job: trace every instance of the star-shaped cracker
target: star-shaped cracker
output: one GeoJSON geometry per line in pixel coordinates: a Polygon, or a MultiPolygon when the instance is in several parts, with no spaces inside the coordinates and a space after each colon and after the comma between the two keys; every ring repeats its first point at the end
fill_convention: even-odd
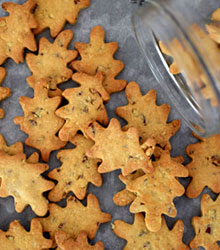
{"type": "Polygon", "coordinates": [[[36,84],[34,90],[34,97],[32,98],[22,96],[19,101],[23,109],[24,113],[24,117],[15,117],[14,120],[15,123],[20,125],[22,130],[29,135],[25,142],[28,146],[30,146],[40,150],[43,161],[48,161],[51,151],[57,150],[64,147],[66,143],[61,141],[56,135],[56,134],[64,124],[64,120],[56,116],[55,112],[57,108],[61,102],[61,97],[59,96],[51,98],[48,97],[48,89],[44,88],[45,82],[41,82],[36,84]]]}
{"type": "Polygon", "coordinates": [[[128,124],[123,129],[127,129],[131,127],[136,127],[143,142],[150,137],[154,138],[157,144],[164,149],[170,150],[171,146],[169,141],[170,137],[176,133],[180,126],[180,120],[175,120],[171,122],[167,123],[168,118],[170,111],[170,107],[166,104],[159,106],[156,103],[156,94],[155,90],[150,90],[146,95],[142,96],[140,89],[137,83],[131,81],[126,88],[126,95],[129,102],[127,106],[119,107],[116,110],[116,114],[128,122],[128,124]]]}
{"type": "Polygon", "coordinates": [[[184,225],[182,221],[178,220],[175,224],[172,230],[169,230],[163,217],[162,222],[162,226],[160,230],[156,233],[152,233],[146,228],[143,215],[140,213],[135,215],[133,224],[124,223],[126,222],[120,220],[116,220],[113,225],[113,230],[116,235],[121,238],[125,239],[127,242],[126,246],[122,249],[127,250],[141,249],[158,250],[190,250],[182,241],[184,230],[184,225]]]}
{"type": "Polygon", "coordinates": [[[69,104],[62,107],[56,111],[57,115],[62,118],[66,121],[59,133],[60,140],[67,141],[71,140],[80,129],[85,136],[85,131],[89,124],[95,121],[98,121],[106,126],[108,122],[108,116],[102,100],[109,100],[109,95],[105,90],[102,85],[104,79],[103,74],[100,72],[94,76],[90,76],[86,74],[82,73],[77,73],[73,75],[72,79],[81,85],[80,87],[76,88],[71,88],[67,89],[63,92],[63,96],[68,100],[69,104]]]}
{"type": "Polygon", "coordinates": [[[98,200],[95,195],[89,194],[87,197],[87,206],[85,206],[78,200],[71,195],[67,200],[67,207],[63,208],[55,204],[49,204],[49,210],[50,214],[49,217],[43,218],[40,219],[44,232],[49,232],[52,239],[54,239],[56,231],[61,230],[67,233],[75,239],[78,235],[80,231],[85,231],[90,239],[93,239],[95,236],[100,224],[110,221],[112,215],[105,213],[103,213],[100,209],[98,200]]]}
{"type": "Polygon", "coordinates": [[[105,43],[104,38],[105,40],[105,34],[104,30],[101,26],[97,26],[92,29],[90,37],[90,42],[87,44],[79,42],[75,43],[75,47],[79,52],[81,57],[81,61],[74,61],[71,65],[76,71],[86,73],[90,75],[94,75],[98,72],[102,72],[105,76],[105,81],[104,79],[103,85],[109,94],[121,91],[126,85],[126,80],[116,80],[115,77],[123,70],[124,66],[123,62],[119,60],[114,60],[114,55],[118,47],[117,42],[105,43]]]}
{"type": "MultiPolygon", "coordinates": [[[[10,89],[6,87],[2,87],[0,86],[0,102],[5,99],[7,98],[11,95],[11,91],[10,89]]],[[[1,84],[4,79],[6,75],[6,70],[2,67],[0,67],[0,84],[1,84]]],[[[1,120],[4,116],[4,110],[0,108],[0,118],[1,120]]]]}
{"type": "Polygon", "coordinates": [[[189,176],[193,178],[186,190],[186,195],[191,198],[194,198],[200,195],[204,187],[208,186],[213,192],[218,193],[220,192],[220,134],[205,138],[201,138],[201,142],[189,145],[186,149],[187,155],[193,159],[186,167],[189,172],[189,176]]]}
{"type": "Polygon", "coordinates": [[[90,127],[86,130],[88,135],[91,139],[95,141],[95,145],[91,149],[87,151],[87,156],[94,158],[102,159],[102,162],[98,169],[99,173],[105,173],[113,171],[121,168],[122,173],[124,176],[128,175],[138,169],[141,169],[145,172],[153,171],[152,170],[150,162],[150,157],[144,152],[146,152],[144,147],[140,145],[138,132],[136,128],[130,128],[126,131],[122,131],[120,124],[118,120],[113,118],[107,128],[104,128],[97,123],[96,122],[90,125],[90,127]]]}
{"type": "Polygon", "coordinates": [[[198,249],[199,246],[203,247],[207,250],[219,250],[219,245],[216,243],[220,241],[220,222],[219,224],[220,216],[220,195],[214,202],[208,194],[204,194],[201,201],[201,210],[202,216],[200,217],[194,217],[192,222],[195,230],[195,235],[194,239],[190,242],[190,247],[193,249],[198,249]]]}
{"type": "Polygon", "coordinates": [[[134,193],[138,196],[131,205],[129,210],[133,213],[145,212],[145,222],[147,227],[150,231],[155,232],[159,231],[161,227],[162,215],[163,213],[171,217],[176,217],[176,209],[173,200],[175,197],[183,195],[185,191],[184,187],[178,182],[177,177],[188,177],[188,171],[183,165],[172,160],[168,151],[164,151],[160,159],[152,163],[154,167],[154,171],[151,173],[147,173],[144,175],[127,184],[127,190],[134,193]]]}
{"type": "Polygon", "coordinates": [[[69,236],[69,235],[62,231],[59,231],[55,233],[55,239],[58,246],[61,250],[104,250],[104,246],[103,242],[98,242],[93,246],[88,243],[87,233],[83,231],[81,231],[78,235],[77,239],[75,240],[69,236]]]}
{"type": "Polygon", "coordinates": [[[0,246],[2,250],[31,250],[40,250],[47,249],[52,247],[52,240],[47,239],[43,237],[42,227],[38,219],[34,218],[36,219],[32,219],[31,223],[30,230],[29,232],[24,229],[18,221],[14,221],[10,223],[9,229],[6,233],[0,230],[0,246]]]}
{"type": "Polygon", "coordinates": [[[27,205],[30,205],[34,212],[39,216],[44,216],[48,209],[48,203],[46,199],[41,194],[51,189],[54,187],[54,183],[46,180],[40,175],[48,169],[48,165],[37,163],[35,164],[26,162],[26,156],[22,153],[11,156],[0,150],[0,176],[1,180],[0,193],[0,197],[4,197],[13,196],[15,200],[15,207],[16,211],[20,213],[24,210],[27,205]]]}
{"type": "Polygon", "coordinates": [[[39,44],[39,52],[37,56],[31,53],[27,54],[26,59],[28,65],[33,74],[29,77],[27,79],[28,84],[32,87],[34,87],[35,83],[41,79],[45,79],[48,84],[48,89],[52,91],[49,92],[50,96],[52,96],[54,91],[58,91],[57,85],[68,80],[72,77],[72,69],[67,68],[67,64],[74,60],[77,56],[77,52],[74,50],[68,50],[67,48],[73,37],[73,32],[70,30],[65,30],[58,35],[54,42],[55,43],[50,43],[45,37],[41,38],[39,44]]]}
{"type": "Polygon", "coordinates": [[[27,0],[23,5],[15,4],[17,3],[6,2],[2,4],[2,8],[9,13],[9,16],[0,18],[0,66],[7,58],[11,58],[17,63],[24,62],[24,55],[23,57],[24,48],[28,48],[29,50],[34,51],[37,49],[36,42],[33,34],[32,29],[37,27],[37,24],[34,18],[32,11],[35,6],[35,2],[32,0],[27,0]]]}
{"type": "Polygon", "coordinates": [[[2,134],[0,134],[0,150],[5,152],[6,153],[10,155],[15,155],[21,153],[23,153],[23,146],[22,142],[18,142],[12,145],[8,146],[7,145],[5,140],[2,134]]]}
{"type": "Polygon", "coordinates": [[[77,20],[78,15],[81,10],[87,8],[90,4],[90,0],[55,0],[57,1],[51,0],[33,0],[36,4],[36,8],[34,12],[35,19],[37,20],[38,25],[36,29],[34,31],[35,34],[38,34],[47,28],[51,29],[50,30],[50,33],[52,37],[56,37],[61,30],[63,29],[66,22],[67,20],[70,24],[74,25],[77,20]]]}
{"type": "Polygon", "coordinates": [[[86,155],[86,151],[91,148],[94,144],[91,140],[87,139],[82,135],[77,134],[70,142],[77,146],[73,149],[69,149],[60,151],[57,155],[57,158],[63,163],[61,167],[53,170],[48,174],[48,177],[59,182],[55,187],[49,194],[49,199],[54,202],[56,202],[62,199],[71,191],[75,194],[78,199],[85,199],[88,183],[90,182],[95,185],[100,187],[102,184],[102,179],[101,175],[97,171],[98,166],[97,165],[101,160],[88,158],[86,155]]]}

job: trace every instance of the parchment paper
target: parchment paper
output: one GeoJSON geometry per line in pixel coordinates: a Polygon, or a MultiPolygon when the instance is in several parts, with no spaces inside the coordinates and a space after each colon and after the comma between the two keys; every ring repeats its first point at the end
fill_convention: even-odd
{"type": "MultiPolygon", "coordinates": [[[[97,25],[102,25],[106,31],[106,41],[117,41],[119,45],[119,49],[116,54],[116,58],[122,60],[125,64],[125,70],[120,74],[119,78],[127,80],[127,82],[136,81],[140,84],[143,95],[152,88],[156,89],[158,96],[158,104],[166,103],[170,104],[169,100],[160,88],[150,71],[136,43],[131,26],[130,18],[137,5],[131,4],[129,0],[91,0],[91,5],[89,9],[82,11],[75,26],[66,26],[74,31],[74,38],[70,48],[73,48],[75,41],[88,42],[91,28],[97,25]]],[[[12,60],[8,60],[4,65],[7,70],[7,76],[3,85],[11,88],[13,92],[12,96],[0,104],[0,105],[6,112],[5,118],[0,121],[0,133],[2,133],[9,144],[19,141],[24,142],[27,136],[13,122],[13,117],[24,114],[18,102],[19,96],[33,96],[33,92],[29,87],[25,80],[31,73],[25,63],[17,65],[12,60]]],[[[101,210],[112,214],[112,221],[119,219],[123,220],[129,223],[133,223],[133,216],[129,211],[129,206],[125,207],[119,207],[115,206],[112,200],[113,195],[125,187],[118,178],[120,171],[116,171],[108,174],[103,174],[103,186],[99,189],[90,184],[88,192],[94,193],[98,198],[100,202],[101,210]]],[[[184,196],[175,200],[175,204],[178,210],[177,218],[166,218],[170,229],[177,219],[182,219],[185,225],[184,242],[187,243],[193,238],[194,232],[191,223],[192,216],[200,216],[200,202],[201,196],[196,199],[189,199],[184,196]]],[[[29,229],[29,222],[35,215],[28,206],[23,213],[19,214],[15,212],[13,198],[8,198],[0,198],[0,229],[7,230],[9,223],[15,219],[19,220],[26,229],[29,229]]],[[[172,156],[183,155],[186,163],[190,161],[185,154],[185,148],[188,144],[197,142],[182,120],[182,125],[179,131],[171,140],[173,148],[172,152],[172,156]]],[[[123,249],[125,241],[115,236],[112,231],[110,222],[101,226],[94,241],[103,240],[106,250],[118,250],[123,249]]],[[[174,4],[185,6],[197,9],[200,13],[204,12],[206,4],[213,5],[213,10],[220,5],[220,0],[173,0],[174,4]]],[[[108,113],[110,118],[115,117],[115,107],[127,104],[124,92],[111,95],[111,99],[107,106],[108,113]]],[[[50,170],[62,165],[56,158],[56,152],[53,152],[49,162],[50,170]]],[[[170,120],[175,119],[180,119],[179,114],[172,109],[170,116],[170,120]]],[[[28,156],[35,150],[25,146],[25,152],[28,156]]],[[[51,40],[47,30],[37,38],[44,36],[51,40]]],[[[72,83],[64,83],[61,88],[71,87],[72,83]]],[[[10,2],[24,3],[24,0],[14,0],[10,2]]],[[[183,180],[185,186],[190,180],[183,180]]],[[[6,15],[1,9],[0,16],[6,15]]],[[[207,188],[203,193],[211,193],[207,188]]],[[[212,198],[216,197],[212,192],[212,198]]],[[[65,205],[64,201],[61,205],[65,205]]],[[[0,3],[4,2],[0,0],[0,3]]]]}

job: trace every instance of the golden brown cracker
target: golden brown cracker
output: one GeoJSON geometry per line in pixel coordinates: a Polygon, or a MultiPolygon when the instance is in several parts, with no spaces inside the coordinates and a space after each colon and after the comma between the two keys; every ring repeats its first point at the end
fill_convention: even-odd
{"type": "Polygon", "coordinates": [[[220,21],[220,8],[216,9],[212,14],[212,20],[216,21],[220,21]]]}
{"type": "Polygon", "coordinates": [[[109,95],[105,90],[102,85],[103,79],[103,74],[100,72],[93,77],[83,73],[77,73],[73,75],[72,79],[81,85],[81,86],[77,88],[71,88],[67,89],[63,92],[63,96],[68,100],[69,104],[62,107],[56,111],[57,115],[62,118],[66,121],[59,133],[60,139],[64,141],[68,141],[76,135],[77,131],[81,131],[85,136],[85,131],[89,124],[95,121],[98,121],[106,126],[108,122],[108,116],[102,100],[109,100],[109,95]]]}
{"type": "MultiPolygon", "coordinates": [[[[118,206],[124,206],[128,205],[134,201],[137,196],[136,194],[130,191],[129,192],[125,186],[125,189],[122,190],[115,194],[113,198],[114,203],[118,206]]],[[[141,170],[137,170],[136,172],[127,176],[123,176],[122,174],[119,175],[119,179],[126,185],[127,185],[139,177],[144,175],[144,172],[141,170]]],[[[184,162],[184,158],[182,156],[178,156],[173,158],[172,159],[172,160],[178,163],[182,163],[181,164],[184,162]]],[[[162,153],[162,151],[160,151],[160,155],[158,159],[156,156],[157,161],[159,159],[162,153]]],[[[154,156],[155,158],[155,154],[153,154],[154,156]]]]}
{"type": "Polygon", "coordinates": [[[37,24],[34,18],[32,11],[35,6],[35,2],[32,0],[28,0],[22,5],[10,2],[6,2],[2,4],[2,8],[9,13],[9,16],[0,18],[0,65],[4,63],[7,58],[12,58],[17,64],[24,61],[23,51],[24,53],[24,47],[34,52],[37,48],[36,42],[33,34],[32,29],[37,27],[37,24]]]}
{"type": "Polygon", "coordinates": [[[104,246],[103,242],[98,242],[93,246],[88,243],[87,234],[86,232],[82,231],[78,234],[77,239],[75,240],[69,236],[69,235],[62,231],[57,231],[55,234],[55,239],[58,246],[61,250],[104,250],[104,246]]]}
{"type": "Polygon", "coordinates": [[[14,120],[15,124],[20,124],[21,130],[29,135],[25,142],[27,145],[35,148],[40,150],[43,161],[48,161],[51,151],[57,150],[64,147],[66,143],[61,141],[56,135],[56,134],[64,124],[64,120],[56,116],[55,112],[57,108],[61,102],[61,97],[59,96],[51,98],[48,97],[48,89],[44,88],[45,82],[42,82],[35,85],[33,98],[25,97],[20,97],[19,101],[21,105],[24,112],[24,117],[15,117],[14,120]]]}
{"type": "Polygon", "coordinates": [[[206,29],[208,32],[211,39],[217,43],[220,43],[220,24],[218,23],[211,23],[206,25],[206,29]]]}
{"type": "Polygon", "coordinates": [[[102,178],[97,170],[99,161],[101,160],[88,158],[86,155],[86,151],[90,149],[94,144],[91,140],[87,139],[83,135],[77,134],[70,142],[76,146],[74,149],[69,149],[60,151],[57,155],[57,158],[62,162],[62,166],[53,170],[49,172],[48,177],[59,182],[49,194],[49,200],[56,202],[62,199],[71,191],[75,194],[77,198],[81,200],[85,198],[88,184],[90,182],[94,185],[100,187],[102,184],[102,178]]]}
{"type": "Polygon", "coordinates": [[[184,225],[182,221],[178,220],[174,225],[172,230],[169,230],[167,226],[164,218],[162,218],[162,225],[160,230],[156,233],[151,232],[146,228],[144,220],[144,216],[140,213],[134,215],[134,223],[132,224],[125,223],[125,222],[120,220],[116,220],[113,225],[113,230],[116,235],[121,238],[126,240],[128,242],[123,249],[126,250],[144,250],[142,249],[151,250],[190,250],[182,241],[184,230],[184,225]]]}
{"type": "Polygon", "coordinates": [[[1,229],[0,232],[0,246],[2,250],[31,250],[42,250],[47,249],[52,247],[52,240],[47,239],[43,237],[42,227],[38,219],[34,218],[31,222],[30,231],[26,231],[23,227],[18,221],[14,221],[10,223],[9,230],[5,232],[4,233],[1,229]]]}
{"type": "Polygon", "coordinates": [[[23,146],[22,142],[18,142],[12,145],[8,146],[7,145],[5,140],[2,134],[0,134],[0,150],[5,152],[6,153],[10,155],[15,155],[21,153],[23,153],[23,146]]]}
{"type": "Polygon", "coordinates": [[[215,193],[220,193],[220,134],[207,138],[201,139],[202,141],[187,146],[186,151],[187,155],[193,159],[189,164],[185,165],[189,172],[189,176],[193,178],[186,190],[186,195],[190,198],[195,198],[200,195],[203,189],[207,186],[215,193]]]}
{"type": "Polygon", "coordinates": [[[161,227],[161,222],[162,214],[165,214],[171,217],[176,217],[176,209],[173,200],[175,197],[183,195],[185,191],[184,187],[178,182],[177,177],[188,177],[188,171],[183,165],[172,160],[168,151],[164,151],[159,160],[152,162],[154,169],[153,173],[146,173],[143,176],[139,177],[127,184],[127,190],[134,193],[138,196],[131,205],[129,210],[133,213],[145,212],[145,222],[147,227],[149,231],[155,232],[159,231],[161,227]]]}
{"type": "Polygon", "coordinates": [[[192,221],[193,226],[195,230],[195,236],[191,242],[190,243],[190,247],[193,249],[198,249],[199,246],[203,247],[207,250],[219,250],[219,245],[216,243],[220,241],[220,222],[219,224],[220,216],[220,197],[219,195],[215,201],[214,202],[208,194],[204,194],[202,197],[201,204],[201,213],[202,213],[201,217],[194,217],[192,221]]]}
{"type": "MultiPolygon", "coordinates": [[[[170,73],[174,75],[179,74],[180,72],[180,71],[176,62],[174,60],[169,66],[170,73]]],[[[168,48],[166,46],[162,41],[159,41],[159,47],[162,53],[170,57],[172,57],[172,55],[168,48]]]]}
{"type": "Polygon", "coordinates": [[[128,124],[123,129],[127,129],[131,127],[136,127],[142,140],[142,142],[151,137],[155,140],[158,145],[164,149],[171,150],[171,145],[169,141],[170,137],[176,133],[180,126],[180,120],[175,120],[168,123],[167,121],[170,111],[169,105],[165,104],[158,106],[156,103],[156,94],[155,90],[150,90],[146,95],[142,96],[140,89],[138,84],[134,82],[130,82],[127,86],[125,91],[128,101],[128,106],[118,107],[116,110],[116,114],[128,122],[128,124]]]}
{"type": "Polygon", "coordinates": [[[57,85],[68,80],[72,77],[72,70],[66,66],[77,57],[77,52],[74,50],[68,50],[67,48],[73,37],[73,32],[70,30],[65,30],[58,35],[54,42],[55,43],[50,43],[45,37],[41,38],[39,44],[39,52],[37,56],[31,53],[27,53],[26,59],[28,66],[32,72],[32,75],[27,78],[28,83],[33,89],[35,84],[41,79],[45,79],[47,81],[48,89],[50,90],[49,95],[53,95],[53,92],[57,90],[57,85]]]}
{"type": "Polygon", "coordinates": [[[48,217],[40,219],[44,232],[49,232],[52,239],[54,239],[56,231],[61,230],[67,233],[75,239],[78,235],[80,231],[85,231],[90,239],[93,239],[95,236],[100,224],[105,223],[111,220],[111,214],[103,213],[100,209],[98,200],[95,195],[89,194],[87,197],[87,206],[85,206],[78,200],[72,196],[68,197],[67,202],[67,207],[63,208],[53,203],[49,205],[49,210],[50,214],[48,217]]]}
{"type": "Polygon", "coordinates": [[[95,145],[91,149],[87,151],[87,156],[94,158],[102,159],[102,162],[98,169],[99,173],[105,173],[113,171],[120,168],[124,176],[128,175],[138,169],[141,169],[146,172],[152,171],[151,165],[148,164],[150,157],[146,155],[139,142],[139,137],[138,132],[136,128],[130,128],[126,131],[122,131],[119,121],[117,119],[113,118],[107,128],[104,128],[97,123],[96,122],[90,125],[90,126],[86,131],[88,135],[91,139],[95,141],[95,145]]]}
{"type": "MultiPolygon", "coordinates": [[[[11,91],[10,89],[6,87],[1,87],[0,85],[0,102],[5,99],[9,97],[11,95],[11,91]]],[[[6,75],[6,72],[5,68],[1,67],[0,68],[0,84],[2,83],[6,75]]],[[[4,110],[0,108],[0,118],[1,120],[4,116],[4,110]]]]}
{"type": "Polygon", "coordinates": [[[39,216],[44,216],[48,209],[48,203],[46,199],[42,195],[42,193],[52,189],[54,187],[54,183],[46,180],[40,175],[48,169],[48,165],[37,163],[35,164],[26,162],[26,156],[22,153],[11,156],[0,150],[0,176],[1,180],[0,195],[2,197],[13,196],[15,201],[15,207],[16,211],[20,213],[24,210],[27,205],[30,205],[34,212],[39,216]]]}
{"type": "Polygon", "coordinates": [[[71,66],[77,71],[86,73],[90,75],[94,75],[98,72],[102,72],[105,76],[105,81],[104,79],[103,85],[109,94],[121,91],[126,85],[126,80],[118,80],[114,78],[123,70],[124,66],[123,62],[119,60],[114,60],[114,55],[119,45],[115,42],[105,43],[104,38],[105,40],[105,34],[104,29],[100,26],[95,26],[91,32],[90,38],[90,42],[87,44],[79,42],[75,43],[75,47],[79,52],[82,60],[72,62],[71,66]]]}
{"type": "Polygon", "coordinates": [[[36,2],[36,7],[34,13],[35,18],[38,24],[37,28],[34,29],[34,33],[37,34],[41,33],[41,32],[47,28],[51,29],[50,30],[50,33],[52,37],[56,37],[60,31],[64,28],[66,21],[73,25],[74,25],[77,20],[78,15],[81,10],[87,8],[90,4],[90,0],[55,0],[57,1],[51,0],[34,0],[35,4],[36,2]]]}

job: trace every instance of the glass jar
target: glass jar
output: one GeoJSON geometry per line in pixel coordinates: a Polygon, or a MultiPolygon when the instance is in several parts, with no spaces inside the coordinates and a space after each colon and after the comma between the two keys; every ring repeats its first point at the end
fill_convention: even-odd
{"type": "Polygon", "coordinates": [[[220,42],[220,20],[211,20],[212,14],[220,5],[220,1],[212,0],[202,0],[198,1],[194,0],[183,0],[179,1],[165,0],[145,0],[137,10],[132,19],[133,25],[137,40],[141,48],[147,62],[151,70],[161,87],[167,94],[173,105],[191,129],[200,136],[206,137],[215,134],[220,133],[220,47],[218,43],[218,37],[215,32],[219,32],[219,44],[220,42]]]}

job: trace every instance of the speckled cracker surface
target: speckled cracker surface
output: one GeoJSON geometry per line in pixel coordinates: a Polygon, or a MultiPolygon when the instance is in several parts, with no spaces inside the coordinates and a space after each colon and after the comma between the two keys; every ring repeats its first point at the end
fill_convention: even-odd
{"type": "MultiPolygon", "coordinates": [[[[11,91],[10,89],[6,87],[2,87],[0,86],[0,102],[7,98],[11,95],[11,91]]],[[[1,84],[4,79],[6,75],[6,71],[5,68],[1,67],[0,68],[0,84],[1,86],[1,84]]],[[[0,108],[0,118],[1,120],[4,116],[4,110],[0,108]]]]}
{"type": "Polygon", "coordinates": [[[7,58],[11,58],[17,63],[24,62],[24,57],[23,55],[25,47],[34,52],[37,48],[36,43],[32,29],[37,27],[37,23],[33,15],[32,11],[35,6],[34,0],[28,0],[22,5],[17,4],[9,2],[6,2],[2,4],[3,9],[9,13],[9,16],[0,18],[0,66],[7,58]]]}
{"type": "Polygon", "coordinates": [[[126,85],[126,80],[118,80],[114,78],[123,70],[124,66],[123,62],[119,60],[115,60],[113,56],[118,48],[117,42],[106,43],[104,42],[105,36],[104,30],[101,26],[97,26],[92,29],[90,36],[90,43],[88,44],[83,43],[79,42],[75,43],[75,48],[78,50],[81,57],[81,61],[74,61],[71,65],[76,71],[86,73],[90,75],[94,75],[98,72],[102,72],[105,76],[105,80],[104,80],[103,84],[105,88],[109,94],[121,91],[126,85]]]}
{"type": "Polygon", "coordinates": [[[85,206],[78,200],[75,197],[71,196],[67,199],[67,206],[63,208],[55,204],[49,204],[49,216],[45,218],[41,218],[40,220],[42,224],[44,232],[49,232],[51,237],[54,239],[55,233],[56,231],[61,230],[69,234],[71,237],[76,238],[80,231],[84,231],[88,234],[89,240],[94,238],[99,227],[101,223],[105,223],[111,220],[111,215],[103,212],[100,209],[98,200],[95,195],[89,194],[87,197],[87,206],[85,206]]]}
{"type": "Polygon", "coordinates": [[[56,111],[56,115],[64,119],[65,123],[61,130],[59,131],[59,135],[60,139],[64,141],[68,141],[72,139],[79,130],[86,136],[85,130],[88,128],[89,124],[95,121],[98,121],[106,126],[108,122],[108,117],[103,101],[109,99],[109,95],[105,90],[102,85],[104,77],[102,73],[97,73],[96,76],[90,76],[86,74],[82,73],[74,73],[72,79],[82,86],[76,88],[72,88],[66,89],[63,93],[63,95],[68,101],[70,103],[62,107],[56,111]]]}
{"type": "Polygon", "coordinates": [[[113,118],[107,128],[104,128],[97,123],[91,124],[87,131],[88,136],[95,141],[95,145],[91,149],[86,152],[89,157],[102,159],[102,162],[97,170],[101,173],[105,173],[113,171],[119,169],[121,169],[123,175],[128,175],[137,169],[141,169],[146,172],[148,171],[152,171],[151,165],[148,164],[150,158],[146,155],[139,142],[139,136],[136,128],[131,128],[127,131],[122,131],[120,124],[118,120],[113,118]]]}
{"type": "Polygon", "coordinates": [[[218,244],[216,243],[220,241],[220,226],[219,222],[220,214],[220,197],[219,195],[215,201],[211,200],[213,199],[207,194],[204,194],[201,201],[201,210],[202,214],[201,217],[194,217],[192,221],[195,231],[195,236],[191,242],[190,243],[190,247],[195,249],[199,247],[200,246],[204,247],[207,250],[218,250],[219,248],[218,244]]]}
{"type": "Polygon", "coordinates": [[[152,173],[147,173],[144,175],[139,177],[127,184],[127,190],[128,190],[137,194],[137,196],[130,206],[130,211],[133,213],[145,212],[145,220],[146,226],[150,231],[155,232],[159,231],[161,227],[162,218],[162,214],[165,214],[171,217],[175,217],[177,215],[177,211],[173,202],[173,199],[178,196],[182,196],[185,191],[184,187],[179,183],[176,177],[187,177],[188,173],[187,169],[182,165],[174,161],[170,157],[169,152],[164,152],[159,160],[153,162],[154,170],[152,173]]]}
{"type": "Polygon", "coordinates": [[[18,221],[14,221],[10,223],[9,229],[6,233],[0,230],[0,246],[2,250],[20,250],[18,249],[25,250],[43,250],[52,247],[52,240],[47,239],[43,237],[42,227],[38,219],[34,219],[31,221],[30,232],[27,232],[23,227],[18,221]]]}
{"type": "Polygon", "coordinates": [[[220,168],[219,170],[220,164],[220,134],[207,138],[202,139],[200,142],[193,144],[187,146],[186,151],[187,155],[193,160],[185,166],[189,170],[189,175],[192,179],[186,190],[186,194],[189,198],[193,198],[198,197],[207,185],[213,192],[218,193],[220,192],[220,168]]]}
{"type": "Polygon", "coordinates": [[[57,1],[51,0],[34,0],[34,1],[37,5],[36,10],[35,8],[34,15],[36,20],[38,24],[39,25],[35,28],[34,33],[37,34],[41,32],[45,29],[48,28],[50,29],[50,33],[52,37],[56,37],[58,34],[63,28],[67,20],[71,25],[75,24],[78,15],[80,11],[81,10],[90,6],[90,0],[55,0],[57,1]]]}
{"type": "Polygon", "coordinates": [[[92,159],[87,157],[86,153],[94,144],[93,140],[86,139],[83,135],[77,134],[71,141],[76,147],[72,149],[68,149],[58,152],[57,157],[62,163],[61,167],[55,169],[48,173],[48,177],[59,182],[57,184],[54,188],[49,194],[49,200],[56,202],[64,198],[71,191],[75,194],[78,199],[84,199],[86,195],[88,183],[90,182],[94,185],[100,187],[102,184],[102,178],[98,171],[98,163],[101,161],[98,159],[92,159]]]}
{"type": "Polygon", "coordinates": [[[39,163],[31,164],[26,161],[26,156],[22,153],[11,156],[0,150],[0,174],[1,182],[0,193],[0,197],[13,196],[15,201],[15,207],[16,211],[20,213],[24,210],[27,205],[30,205],[34,212],[39,216],[43,216],[47,213],[48,209],[48,201],[42,195],[42,193],[48,191],[54,187],[54,183],[45,179],[40,175],[48,169],[48,165],[39,163]]]}
{"type": "Polygon", "coordinates": [[[62,231],[59,231],[55,233],[55,239],[57,244],[60,249],[61,250],[104,250],[104,245],[102,242],[98,242],[93,246],[88,243],[87,233],[82,231],[79,234],[76,240],[75,240],[69,236],[69,235],[62,231]]]}
{"type": "Polygon", "coordinates": [[[122,118],[127,121],[128,124],[122,129],[126,129],[125,130],[131,127],[136,127],[143,142],[151,136],[161,148],[171,150],[171,145],[169,141],[172,136],[177,132],[180,126],[180,120],[175,120],[168,123],[167,121],[170,111],[169,105],[165,104],[160,106],[156,104],[156,90],[150,90],[146,95],[142,96],[138,83],[132,82],[128,84],[125,91],[128,101],[129,102],[127,106],[117,107],[116,114],[122,118]]]}
{"type": "Polygon", "coordinates": [[[61,141],[56,135],[56,134],[63,125],[64,124],[64,120],[56,116],[55,112],[57,108],[61,102],[61,97],[57,96],[58,97],[48,98],[48,89],[44,88],[45,83],[44,81],[35,85],[33,98],[22,96],[19,101],[24,111],[24,117],[15,117],[14,120],[15,124],[19,124],[22,130],[29,135],[25,142],[29,146],[39,149],[43,160],[48,162],[51,151],[53,151],[64,147],[66,143],[61,141]]]}
{"type": "Polygon", "coordinates": [[[139,213],[140,214],[135,214],[134,219],[134,223],[132,224],[125,223],[125,222],[120,220],[116,220],[113,225],[113,230],[116,235],[126,240],[128,242],[123,249],[126,250],[144,250],[142,249],[151,250],[190,250],[182,241],[183,234],[184,230],[184,225],[182,221],[177,221],[174,226],[172,230],[169,230],[163,217],[162,222],[162,226],[160,230],[156,233],[152,233],[146,228],[143,215],[139,213]]]}

